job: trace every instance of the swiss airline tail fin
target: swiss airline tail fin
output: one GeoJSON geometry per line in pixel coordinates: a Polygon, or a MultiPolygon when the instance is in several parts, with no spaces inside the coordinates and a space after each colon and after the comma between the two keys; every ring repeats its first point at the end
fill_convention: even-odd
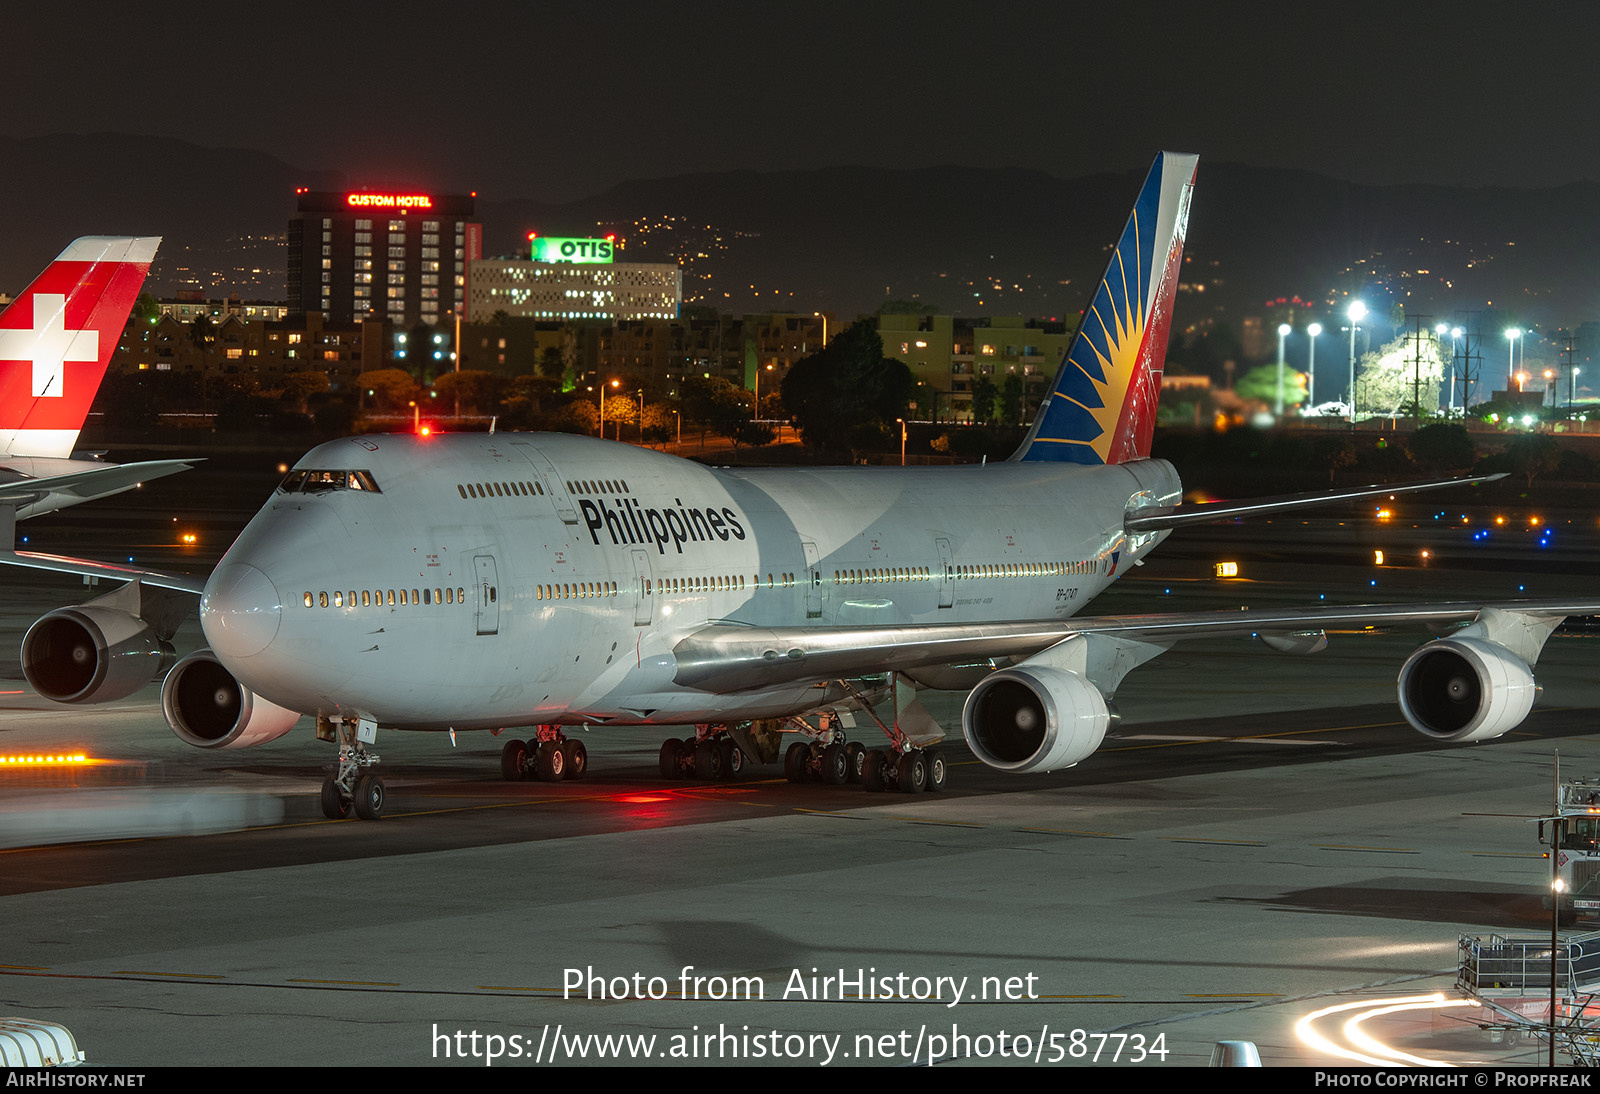
{"type": "Polygon", "coordinates": [[[0,314],[0,447],[6,455],[69,457],[155,254],[160,237],[83,237],[74,242],[0,314]]]}
{"type": "Polygon", "coordinates": [[[1157,155],[1115,251],[1052,387],[1020,449],[1010,458],[1014,461],[1062,461],[1095,464],[1117,463],[1149,456],[1170,324],[1198,156],[1165,152],[1157,155]]]}

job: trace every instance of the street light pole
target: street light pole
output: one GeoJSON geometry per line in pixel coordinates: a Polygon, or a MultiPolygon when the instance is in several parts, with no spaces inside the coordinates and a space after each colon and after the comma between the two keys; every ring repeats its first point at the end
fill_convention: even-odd
{"type": "Polygon", "coordinates": [[[1309,338],[1308,361],[1308,391],[1307,406],[1314,408],[1316,404],[1314,396],[1315,390],[1314,357],[1316,340],[1323,330],[1321,324],[1314,322],[1308,326],[1307,331],[1309,338]]]}
{"type": "Polygon", "coordinates": [[[1350,339],[1349,344],[1349,380],[1347,389],[1348,407],[1347,420],[1353,425],[1355,421],[1355,337],[1359,321],[1365,317],[1367,309],[1362,301],[1358,300],[1351,303],[1348,310],[1350,339]]]}
{"type": "Polygon", "coordinates": [[[1285,367],[1285,339],[1292,329],[1288,323],[1283,323],[1278,326],[1278,345],[1277,376],[1275,406],[1275,418],[1282,419],[1284,411],[1284,395],[1283,391],[1285,367]]]}

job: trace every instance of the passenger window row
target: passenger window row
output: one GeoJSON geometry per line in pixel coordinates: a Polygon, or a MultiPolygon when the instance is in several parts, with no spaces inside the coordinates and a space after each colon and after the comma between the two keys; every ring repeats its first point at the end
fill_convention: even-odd
{"type": "Polygon", "coordinates": [[[794,585],[794,573],[769,574],[764,583],[760,575],[754,575],[748,584],[742,575],[705,576],[676,578],[662,578],[652,583],[651,579],[645,579],[645,595],[680,595],[724,591],[744,591],[749,588],[763,588],[790,587],[794,585]]]}
{"type": "Polygon", "coordinates": [[[1061,576],[1093,574],[1096,570],[1096,563],[1092,561],[1023,563],[1003,563],[963,565],[956,568],[956,577],[968,579],[1044,576],[1061,576]]]}
{"type": "Polygon", "coordinates": [[[579,495],[624,494],[631,493],[625,480],[576,480],[567,482],[566,486],[569,493],[579,495]]]}
{"type": "Polygon", "coordinates": [[[536,585],[536,600],[581,599],[612,597],[619,595],[619,586],[613,582],[582,582],[558,584],[536,585]]]}
{"type": "Polygon", "coordinates": [[[881,568],[862,570],[835,571],[835,584],[855,584],[928,580],[931,575],[928,567],[881,568]]]}
{"type": "MultiPolygon", "coordinates": [[[[302,594],[304,607],[386,607],[466,603],[465,588],[426,589],[374,590],[324,591],[317,593],[307,591],[302,594]]],[[[496,600],[496,588],[491,586],[487,589],[490,602],[496,600]]]]}
{"type": "Polygon", "coordinates": [[[503,481],[499,482],[458,484],[457,489],[463,499],[522,496],[544,496],[542,484],[535,481],[503,481]]]}

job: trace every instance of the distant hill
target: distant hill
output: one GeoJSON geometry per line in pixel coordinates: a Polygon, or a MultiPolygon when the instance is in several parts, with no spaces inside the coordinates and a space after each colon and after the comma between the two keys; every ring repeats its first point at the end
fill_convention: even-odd
{"type": "MultiPolygon", "coordinates": [[[[950,167],[900,171],[840,166],[812,171],[717,173],[637,181],[561,206],[485,194],[478,203],[490,254],[523,253],[530,229],[559,236],[616,230],[630,260],[684,262],[687,292],[727,311],[831,310],[843,316],[873,310],[886,299],[911,299],[953,313],[1076,317],[1131,204],[1143,171],[1062,180],[1036,171],[950,167]]],[[[1272,314],[1266,302],[1298,296],[1319,306],[1349,289],[1385,311],[1392,300],[1439,318],[1476,308],[1541,326],[1575,325],[1596,316],[1600,277],[1587,244],[1600,236],[1600,183],[1527,190],[1361,186],[1300,172],[1209,162],[1201,158],[1178,322],[1272,314]]],[[[167,237],[151,279],[158,293],[188,287],[276,299],[285,296],[282,236],[298,186],[335,190],[348,182],[335,173],[305,171],[249,149],[209,149],[175,140],[95,134],[0,140],[0,291],[14,292],[71,238],[82,234],[138,231],[167,237]]]]}

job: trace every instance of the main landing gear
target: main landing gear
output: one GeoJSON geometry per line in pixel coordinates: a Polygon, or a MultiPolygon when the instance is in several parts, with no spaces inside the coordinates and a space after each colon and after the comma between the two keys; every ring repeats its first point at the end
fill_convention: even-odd
{"type": "Polygon", "coordinates": [[[847,742],[841,721],[833,711],[826,711],[819,718],[819,728],[815,729],[800,718],[788,719],[789,727],[810,739],[793,742],[784,753],[784,775],[792,784],[816,781],[835,786],[858,782],[862,775],[867,750],[858,742],[847,742]]]}
{"type": "MultiPolygon", "coordinates": [[[[851,682],[840,680],[843,687],[857,699],[863,711],[874,720],[889,740],[891,746],[886,750],[868,750],[863,756],[858,780],[867,792],[898,790],[904,793],[939,792],[945,788],[947,777],[947,763],[939,749],[915,747],[907,733],[901,727],[898,715],[894,725],[885,724],[851,682]]],[[[824,713],[825,723],[830,714],[824,713]]]]}
{"type": "Polygon", "coordinates": [[[542,725],[537,728],[537,736],[533,741],[511,740],[504,745],[501,756],[501,775],[507,782],[534,779],[550,782],[581,779],[587,771],[587,751],[582,741],[565,737],[558,726],[542,725]]]}
{"type": "Polygon", "coordinates": [[[739,775],[745,764],[745,754],[722,725],[696,725],[696,736],[680,739],[670,738],[663,743],[659,755],[659,771],[667,779],[731,780],[739,775]]]}
{"type": "Polygon", "coordinates": [[[362,820],[381,820],[386,802],[386,789],[382,778],[370,770],[381,758],[365,749],[366,742],[375,736],[376,726],[371,723],[357,723],[348,719],[319,717],[318,736],[323,739],[337,739],[339,746],[339,759],[321,786],[320,805],[324,816],[333,820],[346,819],[352,810],[362,820]]]}

